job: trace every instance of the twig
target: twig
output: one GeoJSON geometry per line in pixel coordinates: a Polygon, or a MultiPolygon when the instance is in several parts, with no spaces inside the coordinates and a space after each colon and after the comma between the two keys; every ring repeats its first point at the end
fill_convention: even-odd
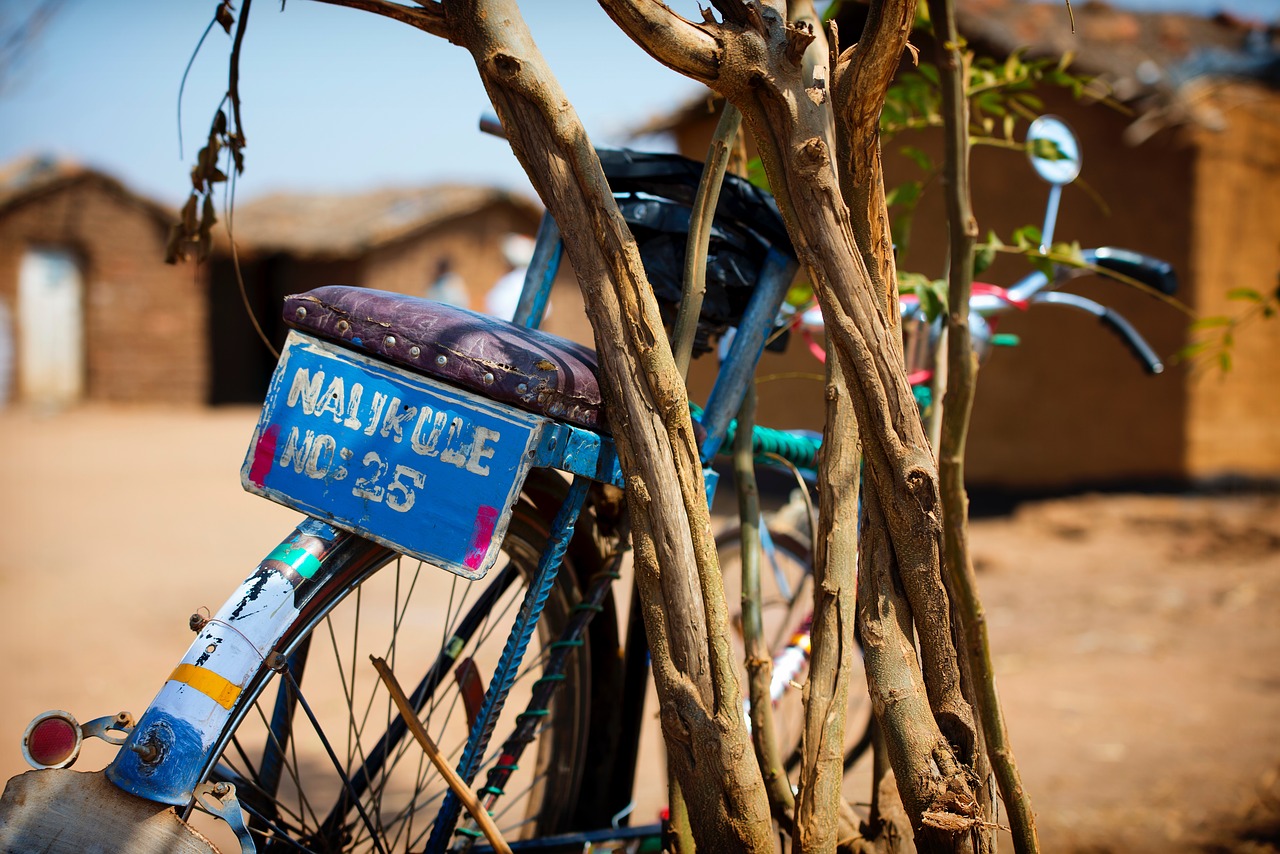
{"type": "Polygon", "coordinates": [[[511,849],[474,791],[446,762],[439,750],[422,725],[398,682],[382,658],[370,655],[371,662],[386,686],[392,699],[409,729],[435,767],[475,820],[492,847],[503,854],[511,854],[511,849]]]}
{"type": "Polygon", "coordinates": [[[733,452],[735,487],[738,498],[741,532],[742,626],[748,682],[752,741],[765,783],[772,811],[785,831],[794,835],[795,800],[778,751],[770,692],[772,661],[765,641],[761,609],[760,571],[761,567],[760,503],[752,450],[756,402],[756,391],[753,384],[748,386],[738,413],[733,452]]]}
{"type": "MultiPolygon", "coordinates": [[[[963,92],[967,70],[959,50],[953,0],[927,0],[935,28],[946,131],[946,184],[951,265],[950,269],[947,355],[948,373],[939,452],[940,495],[943,506],[946,578],[963,634],[963,644],[983,741],[1002,797],[1008,810],[1015,852],[1023,854],[1040,851],[1034,817],[1015,762],[996,691],[984,613],[976,588],[968,540],[968,500],[965,490],[963,461],[976,380],[976,362],[967,321],[977,229],[970,198],[968,126],[968,103],[963,92]]],[[[937,827],[936,818],[925,814],[925,822],[937,827]]],[[[949,812],[945,821],[964,821],[949,812]]]]}
{"type": "Polygon", "coordinates": [[[736,107],[726,102],[710,145],[703,171],[693,204],[686,245],[683,293],[672,336],[672,344],[678,370],[686,377],[690,365],[696,332],[706,291],[706,264],[714,215],[732,147],[741,125],[741,114],[736,107]]]}

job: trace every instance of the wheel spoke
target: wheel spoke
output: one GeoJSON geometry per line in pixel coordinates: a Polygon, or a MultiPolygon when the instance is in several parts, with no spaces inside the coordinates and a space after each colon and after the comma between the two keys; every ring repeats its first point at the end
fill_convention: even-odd
{"type": "MultiPolygon", "coordinates": [[[[311,657],[304,670],[263,671],[243,696],[251,705],[235,717],[234,729],[226,734],[219,774],[237,784],[258,850],[334,852],[416,852],[430,835],[448,788],[412,738],[380,679],[360,672],[370,654],[384,658],[395,671],[418,679],[409,699],[450,764],[457,766],[471,728],[453,670],[464,658],[475,661],[486,685],[523,600],[547,536],[546,521],[521,501],[503,545],[504,558],[482,582],[469,582],[414,561],[413,565],[373,544],[353,537],[348,550],[323,559],[340,562],[325,569],[325,577],[345,579],[346,586],[321,591],[300,610],[299,626],[280,641],[276,649],[303,662],[309,639],[320,631],[328,651],[311,657]],[[263,692],[274,681],[279,690],[263,692]]],[[[501,785],[508,791],[491,807],[518,830],[537,826],[545,798],[571,798],[581,750],[590,670],[589,653],[583,648],[569,664],[568,701],[538,726],[526,768],[501,785]]],[[[522,696],[546,670],[548,644],[559,637],[577,599],[571,592],[576,574],[568,573],[556,590],[515,680],[522,696]]],[[[503,752],[490,744],[480,768],[491,769],[503,752]]]]}

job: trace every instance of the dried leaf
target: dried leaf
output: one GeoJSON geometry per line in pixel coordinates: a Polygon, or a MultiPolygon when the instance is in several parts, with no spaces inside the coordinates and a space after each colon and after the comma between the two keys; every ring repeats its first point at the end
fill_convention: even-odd
{"type": "Polygon", "coordinates": [[[229,36],[234,22],[234,17],[229,0],[224,0],[219,5],[215,15],[215,20],[224,30],[229,36]]]}
{"type": "Polygon", "coordinates": [[[165,252],[165,264],[176,264],[187,259],[187,255],[185,251],[186,235],[180,223],[175,222],[170,230],[165,252]]]}
{"type": "Polygon", "coordinates": [[[184,206],[181,213],[181,223],[186,235],[194,235],[198,229],[197,208],[197,195],[193,193],[184,206]]]}

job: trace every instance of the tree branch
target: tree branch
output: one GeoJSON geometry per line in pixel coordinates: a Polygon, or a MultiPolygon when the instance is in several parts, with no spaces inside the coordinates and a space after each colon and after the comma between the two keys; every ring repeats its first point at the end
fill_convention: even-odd
{"type": "Polygon", "coordinates": [[[927,0],[934,26],[945,129],[946,160],[943,184],[946,190],[951,264],[949,276],[947,331],[947,378],[939,458],[947,575],[964,639],[963,645],[988,755],[1008,814],[1015,850],[1021,854],[1039,851],[1034,817],[1013,756],[997,694],[984,610],[978,597],[968,541],[968,500],[964,485],[964,453],[976,383],[977,360],[972,348],[968,319],[975,243],[979,229],[971,207],[969,165],[969,111],[965,89],[968,73],[960,51],[953,4],[950,0],[927,0]]]}
{"type": "Polygon", "coordinates": [[[514,0],[457,0],[448,4],[450,39],[469,50],[517,157],[561,230],[594,331],[605,399],[626,484],[642,613],[653,654],[655,680],[661,702],[661,721],[674,772],[679,776],[697,843],[708,851],[772,851],[772,827],[763,785],[743,720],[728,618],[685,385],[678,374],[655,298],[644,273],[635,241],[611,194],[600,163],[582,125],[530,36],[514,0]]]}
{"type": "Polygon", "coordinates": [[[760,570],[761,566],[760,504],[753,449],[756,402],[756,389],[753,381],[748,387],[738,413],[733,448],[734,478],[738,501],[741,530],[741,569],[742,629],[748,685],[752,741],[764,780],[772,812],[785,832],[795,836],[796,801],[777,747],[771,695],[772,659],[764,634],[761,606],[760,570]]]}
{"type": "MultiPolygon", "coordinates": [[[[969,822],[972,799],[952,749],[967,763],[975,745],[972,711],[961,693],[959,668],[951,630],[950,603],[942,580],[941,557],[942,536],[936,464],[926,441],[906,377],[897,333],[896,312],[874,288],[854,241],[849,211],[840,194],[831,147],[825,140],[830,103],[786,54],[786,25],[770,11],[760,17],[766,31],[720,26],[721,69],[712,86],[738,107],[755,140],[798,258],[809,270],[860,426],[869,485],[888,528],[890,557],[910,601],[920,639],[924,681],[932,714],[913,718],[911,724],[935,735],[930,752],[894,756],[893,763],[900,786],[917,790],[910,801],[920,807],[930,802],[927,792],[932,786],[957,787],[954,810],[940,801],[941,812],[951,811],[962,824],[969,822]]],[[[628,33],[653,54],[658,50],[633,28],[628,33]]],[[[911,818],[921,828],[927,817],[917,812],[911,818]]]]}
{"type": "MultiPolygon", "coordinates": [[[[685,19],[661,3],[650,0],[599,0],[599,4],[621,29],[642,46],[657,60],[671,69],[709,85],[719,76],[721,52],[718,40],[710,31],[719,27],[712,23],[696,24],[685,19]]],[[[728,0],[733,5],[739,5],[737,0],[728,0]]]]}
{"type": "Polygon", "coordinates": [[[384,0],[314,0],[316,2],[356,9],[376,14],[396,20],[437,36],[452,41],[445,7],[442,3],[423,0],[420,8],[406,6],[384,0]]]}
{"type": "Polygon", "coordinates": [[[854,237],[878,292],[882,294],[887,314],[896,324],[898,290],[889,215],[885,201],[879,120],[885,97],[897,69],[914,21],[916,0],[874,0],[870,6],[864,29],[856,45],[848,49],[835,64],[832,86],[840,148],[837,161],[841,189],[853,215],[854,237]]]}

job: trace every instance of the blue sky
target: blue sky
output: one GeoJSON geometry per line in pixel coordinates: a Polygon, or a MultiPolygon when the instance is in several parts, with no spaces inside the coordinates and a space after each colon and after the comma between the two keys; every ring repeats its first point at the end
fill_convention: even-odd
{"type": "MultiPolygon", "coordinates": [[[[521,170],[502,141],[479,134],[475,123],[488,104],[467,52],[399,23],[357,11],[292,0],[283,13],[275,0],[260,0],[253,8],[242,68],[247,168],[237,187],[241,199],[282,188],[336,191],[460,179],[527,189],[521,170]]],[[[161,201],[178,204],[188,190],[187,172],[224,90],[230,39],[215,27],[195,63],[183,99],[184,156],[179,157],[177,103],[183,69],[216,4],[213,0],[70,0],[0,94],[0,164],[23,154],[47,151],[102,168],[161,201]]],[[[615,27],[593,1],[527,0],[521,4],[538,42],[593,138],[600,144],[621,144],[629,128],[697,94],[699,86],[653,62],[615,27]]],[[[1276,18],[1280,0],[1125,0],[1117,5],[1151,8],[1180,7],[1211,11],[1223,5],[1253,17],[1276,18]]],[[[31,0],[0,0],[0,13],[26,9],[31,0]]],[[[670,4],[688,14],[697,10],[694,0],[670,4]]]]}
{"type": "MultiPolygon", "coordinates": [[[[247,139],[246,168],[236,191],[243,198],[280,188],[338,190],[442,180],[467,180],[528,187],[504,141],[480,134],[475,126],[489,104],[467,51],[394,21],[358,11],[290,0],[283,14],[275,0],[261,0],[253,6],[243,54],[241,85],[247,139]]],[[[111,171],[140,191],[173,204],[188,191],[187,172],[224,90],[230,39],[218,28],[211,32],[186,84],[181,115],[186,156],[179,158],[177,106],[182,70],[217,4],[211,0],[156,2],[69,0],[0,97],[0,164],[22,154],[49,151],[111,171]]],[[[575,4],[572,16],[565,0],[530,0],[522,4],[534,35],[595,141],[619,144],[630,127],[698,93],[699,86],[655,63],[614,26],[594,2],[575,4]]]]}

